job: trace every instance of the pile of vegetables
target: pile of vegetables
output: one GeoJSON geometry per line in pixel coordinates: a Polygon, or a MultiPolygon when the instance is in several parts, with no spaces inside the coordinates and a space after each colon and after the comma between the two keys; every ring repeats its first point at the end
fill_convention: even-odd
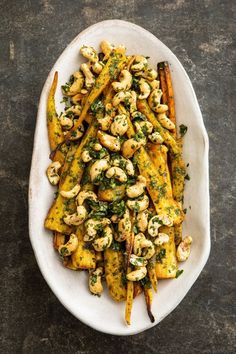
{"type": "MultiPolygon", "coordinates": [[[[153,291],[157,291],[158,279],[176,278],[181,272],[178,268],[178,262],[185,261],[190,254],[191,236],[182,238],[184,180],[186,175],[186,170],[182,155],[182,136],[178,137],[177,132],[174,99],[169,66],[167,62],[159,63],[156,70],[150,68],[146,57],[141,55],[126,55],[124,46],[115,47],[106,41],[101,41],[99,54],[93,47],[83,45],[79,52],[86,60],[62,88],[65,111],[57,115],[54,98],[58,79],[57,71],[49,93],[47,111],[47,121],[52,163],[48,166],[47,175],[50,183],[58,188],[55,199],[46,217],[45,227],[54,233],[54,248],[59,252],[64,266],[75,271],[83,269],[89,272],[88,282],[90,293],[100,296],[103,291],[104,278],[111,296],[115,301],[126,301],[125,320],[130,325],[133,299],[143,292],[146,300],[148,315],[153,323],[154,317],[151,311],[153,291]]],[[[182,126],[182,131],[188,129],[182,126]]]]}

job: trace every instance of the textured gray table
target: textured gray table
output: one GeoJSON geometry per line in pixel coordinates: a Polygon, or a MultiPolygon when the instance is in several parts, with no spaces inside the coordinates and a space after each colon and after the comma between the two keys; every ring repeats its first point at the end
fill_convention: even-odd
{"type": "Polygon", "coordinates": [[[235,81],[233,77],[233,61],[235,57],[235,47],[233,43],[233,33],[236,29],[233,19],[234,0],[178,0],[146,1],[142,0],[98,1],[67,1],[1,0],[0,43],[0,70],[1,154],[0,165],[1,245],[0,249],[1,269],[1,346],[0,353],[58,353],[116,353],[143,353],[176,354],[209,353],[226,354],[235,352],[235,335],[233,303],[235,293],[235,271],[233,267],[235,244],[234,230],[235,220],[235,203],[232,184],[235,165],[235,81]],[[210,139],[211,234],[212,238],[211,256],[202,274],[178,308],[156,327],[144,333],[131,337],[118,337],[101,334],[82,324],[66,311],[50,290],[41,275],[35,260],[28,238],[27,215],[27,190],[37,106],[43,84],[53,64],[66,45],[83,29],[96,22],[112,18],[126,19],[141,25],[155,34],[177,55],[190,76],[198,98],[210,139]]]}

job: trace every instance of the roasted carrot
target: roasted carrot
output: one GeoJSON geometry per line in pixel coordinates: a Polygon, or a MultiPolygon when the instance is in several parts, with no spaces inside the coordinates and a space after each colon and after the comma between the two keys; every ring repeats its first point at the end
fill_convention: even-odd
{"type": "Polygon", "coordinates": [[[56,250],[58,250],[59,246],[63,245],[65,242],[65,235],[58,232],[54,232],[53,237],[53,245],[56,250]]]}
{"type": "MultiPolygon", "coordinates": [[[[60,190],[68,190],[72,189],[75,185],[81,181],[83,174],[84,170],[84,166],[81,160],[81,154],[85,146],[96,136],[97,132],[97,127],[96,121],[93,121],[89,127],[81,142],[78,146],[75,152],[73,160],[70,164],[63,182],[59,187],[60,190]]],[[[45,227],[50,230],[57,231],[62,233],[69,234],[72,232],[72,228],[64,223],[63,218],[66,213],[73,213],[75,210],[75,201],[72,199],[67,200],[59,194],[58,195],[47,215],[45,222],[45,227]]]]}
{"type": "MultiPolygon", "coordinates": [[[[180,152],[177,156],[173,156],[173,154],[170,154],[170,167],[172,178],[173,196],[175,200],[182,203],[183,201],[184,182],[185,170],[185,164],[182,157],[182,140],[176,140],[180,148],[180,152]]],[[[160,81],[161,88],[163,93],[162,99],[163,103],[167,103],[169,110],[168,115],[170,120],[176,125],[176,118],[174,97],[173,90],[170,68],[168,62],[162,62],[158,64],[158,70],[160,81]]],[[[174,226],[175,236],[175,243],[179,244],[182,238],[182,223],[174,226]]],[[[173,136],[177,139],[177,130],[176,127],[173,131],[173,136]]]]}
{"type": "Polygon", "coordinates": [[[162,127],[162,126],[157,119],[154,113],[149,106],[147,101],[143,99],[144,100],[138,100],[137,103],[138,110],[145,115],[150,122],[151,122],[155,129],[159,132],[167,146],[170,147],[174,154],[179,154],[180,151],[177,143],[172,134],[166,129],[162,127]]]}
{"type": "Polygon", "coordinates": [[[50,148],[51,150],[55,150],[59,144],[63,142],[64,138],[64,137],[60,123],[58,117],[56,110],[55,103],[55,94],[57,86],[58,80],[58,72],[56,71],[54,75],[53,81],[49,93],[47,104],[47,123],[49,140],[50,148]]]}
{"type": "Polygon", "coordinates": [[[129,265],[130,259],[130,257],[132,253],[134,241],[134,236],[133,225],[135,218],[135,216],[131,210],[130,214],[131,224],[131,231],[128,238],[126,240],[126,256],[125,269],[127,273],[129,265]]]}
{"type": "MultiPolygon", "coordinates": [[[[156,168],[144,147],[142,147],[134,154],[139,170],[140,174],[146,178],[147,184],[147,189],[154,205],[156,210],[157,214],[164,214],[168,213],[169,217],[172,218],[174,224],[178,224],[182,221],[184,216],[181,205],[172,198],[170,197],[166,198],[165,181],[162,174],[156,168]],[[164,185],[164,191],[162,190],[164,185]]],[[[132,138],[134,136],[135,132],[132,122],[128,116],[127,119],[129,127],[127,131],[128,138],[132,138]]]]}
{"type": "MultiPolygon", "coordinates": [[[[164,69],[166,81],[168,97],[169,118],[175,125],[176,123],[176,119],[175,106],[173,90],[171,77],[170,68],[168,62],[164,62],[164,69]]],[[[174,135],[175,137],[176,135],[176,130],[175,128],[174,135]]]]}
{"type": "Polygon", "coordinates": [[[134,298],[140,295],[141,294],[143,290],[142,287],[139,282],[134,282],[134,292],[133,296],[134,298]]]}
{"type": "Polygon", "coordinates": [[[154,255],[153,259],[149,260],[149,263],[147,268],[148,272],[148,275],[153,288],[156,293],[157,291],[157,282],[158,284],[155,268],[155,257],[154,255]]]}
{"type": "Polygon", "coordinates": [[[160,88],[162,91],[162,103],[168,105],[168,95],[166,79],[165,74],[164,68],[164,64],[163,62],[158,64],[158,73],[160,84],[160,88]]]}
{"type": "MultiPolygon", "coordinates": [[[[131,323],[131,315],[133,303],[134,293],[134,282],[132,281],[127,281],[127,296],[126,300],[125,317],[126,322],[129,326],[131,323]]],[[[133,223],[135,218],[135,216],[132,212],[130,215],[131,221],[131,231],[129,236],[126,240],[126,261],[125,268],[126,274],[130,272],[131,270],[130,265],[129,267],[130,257],[133,249],[134,239],[133,223]]]]}
{"type": "Polygon", "coordinates": [[[150,288],[145,288],[144,286],[144,292],[146,304],[146,306],[149,318],[152,323],[155,322],[155,319],[153,315],[151,310],[151,306],[153,298],[153,296],[152,289],[150,288]]]}
{"type": "Polygon", "coordinates": [[[134,293],[134,282],[130,281],[128,281],[127,284],[127,296],[126,300],[125,315],[125,320],[128,325],[132,324],[131,323],[131,315],[133,303],[134,293]]]}

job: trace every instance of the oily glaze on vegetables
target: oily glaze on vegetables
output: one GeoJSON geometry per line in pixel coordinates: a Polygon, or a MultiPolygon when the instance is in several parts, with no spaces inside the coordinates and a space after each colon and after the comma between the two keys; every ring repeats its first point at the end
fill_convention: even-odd
{"type": "Polygon", "coordinates": [[[54,100],[58,77],[56,73],[49,93],[47,111],[47,121],[52,163],[48,166],[47,173],[50,184],[58,186],[58,191],[45,220],[45,227],[54,232],[53,244],[62,259],[63,265],[71,270],[88,270],[88,288],[92,294],[100,296],[104,289],[103,280],[105,280],[110,296],[117,302],[126,301],[125,314],[125,323],[130,324],[134,298],[143,292],[150,321],[156,321],[151,310],[153,291],[158,292],[158,279],[176,278],[178,274],[178,261],[184,261],[189,257],[192,240],[190,236],[182,239],[182,223],[184,219],[183,204],[184,183],[186,170],[182,155],[183,140],[177,136],[176,119],[172,83],[168,63],[158,63],[158,72],[149,66],[147,58],[142,55],[127,55],[123,46],[116,47],[106,41],[100,43],[101,53],[88,45],[81,46],[80,53],[88,61],[82,63],[62,88],[65,110],[58,116],[54,100]]]}

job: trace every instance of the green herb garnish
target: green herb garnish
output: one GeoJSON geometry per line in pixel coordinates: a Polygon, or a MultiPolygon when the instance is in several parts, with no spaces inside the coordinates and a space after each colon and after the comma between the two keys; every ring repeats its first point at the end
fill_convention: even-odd
{"type": "Polygon", "coordinates": [[[162,248],[156,256],[156,260],[158,263],[162,263],[163,258],[167,257],[166,256],[166,250],[162,248]]]}
{"type": "Polygon", "coordinates": [[[183,124],[182,123],[179,127],[179,129],[181,137],[182,137],[187,133],[188,127],[183,124]]]}
{"type": "Polygon", "coordinates": [[[177,270],[175,278],[177,279],[184,271],[182,268],[181,270],[177,270]]]}

